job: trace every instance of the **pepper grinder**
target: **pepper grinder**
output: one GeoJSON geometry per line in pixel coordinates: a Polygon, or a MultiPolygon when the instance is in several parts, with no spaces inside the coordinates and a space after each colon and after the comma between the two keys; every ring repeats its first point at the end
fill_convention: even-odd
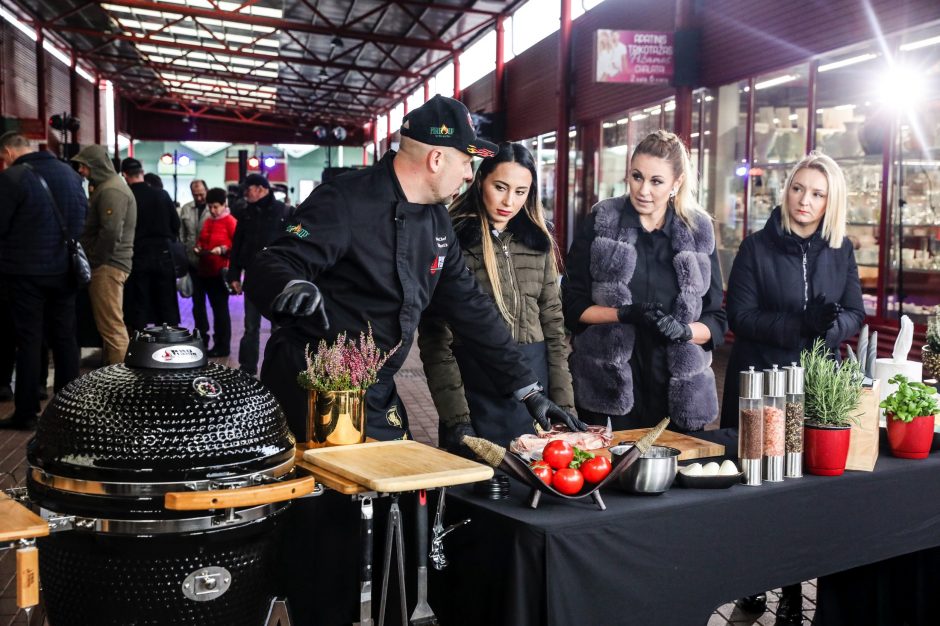
{"type": "Polygon", "coordinates": [[[748,370],[739,372],[740,391],[739,404],[739,430],[738,453],[744,475],[744,484],[752,486],[761,485],[761,462],[763,450],[763,421],[762,408],[763,374],[752,366],[748,370]]]}
{"type": "Polygon", "coordinates": [[[773,365],[772,369],[764,369],[764,393],[762,410],[764,431],[763,436],[763,448],[765,471],[764,479],[769,482],[781,482],[784,477],[785,439],[786,429],[785,410],[786,372],[773,365]]]}
{"type": "Polygon", "coordinates": [[[802,477],[804,430],[804,408],[805,404],[804,387],[804,369],[794,361],[790,367],[784,368],[787,372],[786,409],[786,459],[785,478],[798,478],[802,477]]]}

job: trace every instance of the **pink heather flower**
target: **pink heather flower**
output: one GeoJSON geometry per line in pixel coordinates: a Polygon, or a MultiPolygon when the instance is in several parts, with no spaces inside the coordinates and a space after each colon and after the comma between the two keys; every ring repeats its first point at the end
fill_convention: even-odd
{"type": "Polygon", "coordinates": [[[357,342],[349,340],[345,332],[339,334],[329,347],[323,339],[319,342],[316,353],[312,353],[308,344],[305,351],[305,362],[306,368],[298,377],[299,384],[304,388],[324,390],[340,390],[365,389],[375,383],[379,372],[386,362],[400,347],[400,342],[386,354],[376,347],[370,323],[367,333],[361,332],[357,342]]]}

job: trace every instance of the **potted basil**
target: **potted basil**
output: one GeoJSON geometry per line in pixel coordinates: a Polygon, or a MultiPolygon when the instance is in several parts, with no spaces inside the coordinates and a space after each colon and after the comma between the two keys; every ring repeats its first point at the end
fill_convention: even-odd
{"type": "Polygon", "coordinates": [[[830,476],[840,475],[844,472],[849,448],[851,425],[858,422],[856,414],[862,389],[863,376],[856,361],[845,361],[839,364],[832,358],[823,340],[817,338],[811,349],[801,352],[801,365],[804,369],[805,414],[804,429],[804,467],[810,474],[830,476]]]}
{"type": "Polygon", "coordinates": [[[933,388],[919,382],[910,382],[903,374],[897,374],[888,381],[892,384],[896,384],[897,388],[880,403],[880,407],[885,409],[888,441],[892,454],[897,457],[915,459],[922,459],[927,457],[930,451],[934,433],[935,415],[940,408],[933,388]]]}

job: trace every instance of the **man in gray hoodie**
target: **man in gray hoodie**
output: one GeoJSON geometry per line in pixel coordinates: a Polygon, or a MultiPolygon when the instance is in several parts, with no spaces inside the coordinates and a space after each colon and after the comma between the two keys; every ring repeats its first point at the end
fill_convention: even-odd
{"type": "Polygon", "coordinates": [[[104,342],[105,354],[108,364],[123,363],[129,340],[123,317],[123,295],[124,285],[131,270],[137,211],[135,197],[121,176],[117,174],[105,148],[97,145],[88,145],[71,159],[78,165],[79,173],[88,179],[91,187],[88,214],[81,242],[88,256],[92,269],[92,280],[89,286],[89,296],[97,328],[104,342]]]}

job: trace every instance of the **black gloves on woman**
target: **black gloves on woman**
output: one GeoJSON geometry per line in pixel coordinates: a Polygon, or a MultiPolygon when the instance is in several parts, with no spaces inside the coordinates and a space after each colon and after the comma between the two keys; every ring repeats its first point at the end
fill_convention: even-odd
{"type": "Polygon", "coordinates": [[[523,401],[529,413],[538,423],[543,430],[550,430],[553,422],[561,422],[572,431],[585,431],[588,427],[576,417],[572,416],[553,402],[541,391],[535,391],[524,397],[523,401]]]}
{"type": "Polygon", "coordinates": [[[834,325],[836,320],[843,309],[839,302],[825,303],[825,294],[820,294],[815,297],[806,307],[802,314],[801,327],[801,335],[810,337],[819,336],[824,336],[834,325]]]}
{"type": "Polygon", "coordinates": [[[680,322],[670,315],[664,312],[663,304],[656,302],[647,302],[628,305],[623,305],[617,308],[618,320],[622,323],[642,324],[655,329],[667,340],[674,343],[689,342],[692,338],[692,332],[690,326],[680,322]]]}
{"type": "Polygon", "coordinates": [[[642,303],[620,305],[617,310],[618,321],[621,323],[644,324],[655,325],[655,320],[663,314],[663,304],[656,302],[646,302],[642,303]],[[654,316],[651,319],[650,315],[654,316]]]}

